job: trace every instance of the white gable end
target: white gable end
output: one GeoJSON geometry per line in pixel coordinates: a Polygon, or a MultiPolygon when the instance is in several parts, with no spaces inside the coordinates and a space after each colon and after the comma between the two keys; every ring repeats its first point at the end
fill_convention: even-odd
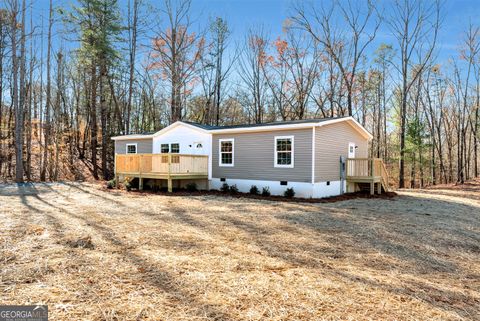
{"type": "Polygon", "coordinates": [[[178,122],[167,127],[155,134],[154,133],[152,150],[154,154],[161,153],[161,148],[162,144],[168,144],[171,149],[171,144],[179,144],[179,154],[209,155],[209,175],[211,175],[211,163],[212,141],[212,135],[208,132],[201,129],[194,128],[194,126],[178,122]]]}

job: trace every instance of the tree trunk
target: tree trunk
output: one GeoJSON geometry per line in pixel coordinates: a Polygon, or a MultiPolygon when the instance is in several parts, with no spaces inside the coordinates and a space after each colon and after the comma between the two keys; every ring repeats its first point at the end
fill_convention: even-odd
{"type": "Polygon", "coordinates": [[[90,127],[91,135],[90,139],[91,145],[91,158],[93,175],[95,179],[98,179],[97,158],[97,151],[98,139],[97,141],[98,130],[96,110],[96,95],[97,89],[96,70],[96,66],[94,61],[92,61],[91,70],[91,82],[90,87],[91,85],[90,100],[90,127]]]}
{"type": "Polygon", "coordinates": [[[48,30],[47,53],[47,76],[46,93],[46,97],[44,127],[44,142],[43,161],[40,176],[40,181],[45,181],[46,177],[48,158],[48,150],[50,146],[50,118],[51,96],[51,39],[52,35],[53,15],[53,7],[52,0],[50,0],[49,11],[49,25],[48,30]]]}

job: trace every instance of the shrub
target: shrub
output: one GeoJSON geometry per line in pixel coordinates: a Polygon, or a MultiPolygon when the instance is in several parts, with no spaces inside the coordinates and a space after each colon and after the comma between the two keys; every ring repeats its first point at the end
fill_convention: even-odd
{"type": "Polygon", "coordinates": [[[116,180],[114,179],[107,181],[107,188],[109,189],[113,189],[116,185],[116,180]]]}
{"type": "Polygon", "coordinates": [[[189,192],[194,192],[198,191],[197,184],[195,182],[191,182],[186,185],[186,190],[189,192]]]}
{"type": "Polygon", "coordinates": [[[230,191],[230,188],[228,184],[227,183],[223,183],[223,184],[220,190],[224,193],[226,193],[230,191]]]}
{"type": "Polygon", "coordinates": [[[284,196],[287,198],[293,198],[295,196],[295,192],[292,186],[291,188],[287,188],[284,193],[284,196]]]}
{"type": "Polygon", "coordinates": [[[235,194],[239,192],[239,191],[236,185],[234,184],[235,185],[231,185],[230,188],[230,193],[235,194]]]}
{"type": "Polygon", "coordinates": [[[262,194],[260,195],[265,196],[270,196],[271,194],[269,188],[270,187],[263,187],[262,192],[262,194]]]}
{"type": "Polygon", "coordinates": [[[259,191],[257,187],[258,186],[252,185],[250,189],[250,194],[254,195],[258,195],[259,193],[259,191]]]}

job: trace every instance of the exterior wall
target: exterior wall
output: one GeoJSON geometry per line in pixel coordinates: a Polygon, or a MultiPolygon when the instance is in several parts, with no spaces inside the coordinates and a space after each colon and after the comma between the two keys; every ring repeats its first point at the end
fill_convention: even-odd
{"type": "Polygon", "coordinates": [[[233,179],[227,178],[225,182],[222,182],[221,182],[219,178],[213,178],[210,183],[210,188],[213,189],[219,190],[224,183],[231,185],[236,185],[239,191],[244,193],[248,193],[252,185],[256,185],[259,190],[261,194],[263,187],[269,187],[270,193],[273,195],[283,195],[286,189],[293,187],[295,193],[295,197],[309,198],[313,197],[313,191],[311,183],[294,182],[288,182],[287,186],[280,185],[279,181],[256,180],[240,179],[233,179]]]}
{"type": "Polygon", "coordinates": [[[348,157],[348,147],[350,142],[354,143],[358,147],[355,152],[355,158],[364,158],[368,157],[368,139],[364,138],[356,129],[346,122],[341,122],[315,128],[315,182],[339,181],[340,177],[340,156],[348,157]]]}
{"type": "Polygon", "coordinates": [[[339,195],[340,193],[340,181],[331,181],[329,186],[324,183],[317,183],[313,184],[309,183],[293,182],[288,182],[287,186],[280,185],[278,181],[253,180],[241,179],[228,179],[224,182],[221,182],[219,178],[213,178],[210,182],[210,188],[219,190],[225,182],[231,186],[235,184],[240,192],[248,193],[252,185],[258,186],[257,187],[261,193],[263,187],[268,187],[272,195],[283,195],[287,188],[293,188],[295,192],[295,197],[310,198],[322,198],[339,195]]]}
{"type": "Polygon", "coordinates": [[[153,153],[157,154],[161,152],[161,144],[179,143],[180,147],[180,154],[188,154],[209,155],[211,150],[211,144],[210,140],[211,134],[200,130],[194,129],[184,125],[180,125],[174,128],[173,128],[162,134],[153,138],[153,153]],[[195,143],[201,143],[203,147],[202,149],[196,148],[195,143]]]}
{"type": "Polygon", "coordinates": [[[161,153],[161,144],[179,143],[180,147],[180,153],[184,154],[209,155],[209,178],[211,178],[212,168],[212,159],[211,155],[212,149],[212,135],[199,129],[195,129],[185,125],[180,125],[160,135],[153,138],[153,153],[156,154],[161,153]],[[202,149],[196,148],[197,143],[201,143],[203,147],[202,149]]]}
{"type": "MultiPolygon", "coordinates": [[[[341,186],[342,182],[339,180],[336,181],[328,181],[331,183],[328,186],[326,182],[316,182],[313,186],[313,190],[312,194],[313,194],[312,198],[322,198],[340,195],[341,193],[341,186]]],[[[346,182],[344,181],[343,191],[346,191],[346,182]]]]}
{"type": "Polygon", "coordinates": [[[115,153],[120,154],[126,154],[126,148],[127,144],[137,144],[137,153],[140,154],[148,154],[152,153],[152,140],[153,139],[150,138],[146,139],[124,140],[115,140],[115,153]]]}
{"type": "Polygon", "coordinates": [[[263,132],[237,133],[227,134],[214,134],[212,138],[212,177],[220,178],[250,180],[273,181],[280,186],[278,181],[285,181],[311,183],[312,146],[312,128],[307,129],[289,130],[282,130],[263,132]],[[294,168],[274,168],[275,136],[294,136],[294,168]],[[234,166],[230,167],[223,167],[219,166],[219,139],[234,139],[234,166]]]}

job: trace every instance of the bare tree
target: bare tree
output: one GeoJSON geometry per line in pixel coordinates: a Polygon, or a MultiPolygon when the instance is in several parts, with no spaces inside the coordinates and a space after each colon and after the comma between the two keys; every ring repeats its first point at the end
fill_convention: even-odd
{"type": "Polygon", "coordinates": [[[49,5],[49,18],[47,48],[47,59],[46,63],[47,73],[46,96],[44,123],[44,141],[43,160],[40,175],[40,179],[45,182],[48,160],[48,150],[51,142],[50,131],[51,131],[50,124],[51,95],[51,62],[52,40],[53,14],[53,5],[52,0],[50,0],[49,5]]]}
{"type": "Polygon", "coordinates": [[[153,51],[150,56],[153,62],[149,68],[160,70],[161,77],[169,81],[170,87],[170,103],[171,109],[170,122],[174,122],[182,119],[185,105],[185,97],[190,91],[190,87],[197,71],[197,64],[203,52],[205,41],[202,35],[191,32],[190,8],[191,4],[191,0],[182,0],[174,3],[170,0],[164,0],[165,8],[162,12],[167,16],[167,25],[165,29],[159,28],[153,40],[153,51]]]}
{"type": "Polygon", "coordinates": [[[247,107],[249,108],[249,113],[254,123],[262,123],[264,120],[265,109],[267,102],[267,91],[268,87],[263,70],[264,66],[267,62],[267,58],[268,38],[262,28],[256,28],[260,31],[254,32],[251,28],[248,32],[239,62],[239,66],[240,78],[242,79],[246,94],[245,98],[247,107]]]}
{"type": "Polygon", "coordinates": [[[277,108],[283,120],[292,119],[304,119],[307,115],[309,102],[315,82],[319,75],[319,57],[318,48],[312,40],[304,32],[295,32],[292,28],[288,28],[285,33],[285,39],[278,38],[273,44],[275,50],[274,55],[268,57],[267,63],[263,64],[263,71],[277,108]]]}
{"type": "Polygon", "coordinates": [[[405,187],[405,144],[407,117],[407,112],[408,96],[411,88],[431,60],[436,43],[441,20],[440,8],[440,4],[439,0],[428,2],[417,0],[395,0],[392,10],[392,15],[387,21],[397,42],[400,57],[399,62],[393,64],[400,75],[400,108],[399,112],[400,122],[400,152],[399,175],[399,188],[405,187]],[[416,69],[416,73],[411,72],[413,65],[416,69]]]}
{"type": "Polygon", "coordinates": [[[327,9],[323,7],[319,9],[312,5],[307,9],[302,5],[296,6],[292,20],[301,28],[305,30],[312,36],[314,40],[322,45],[324,50],[332,59],[338,67],[343,78],[347,92],[347,101],[348,115],[353,115],[353,99],[356,76],[359,66],[360,61],[367,47],[375,38],[378,29],[380,25],[380,19],[378,18],[374,21],[376,13],[375,8],[376,4],[369,0],[366,3],[366,12],[364,12],[363,1],[353,2],[349,0],[345,6],[344,2],[336,1],[331,7],[327,9]],[[342,23],[349,30],[345,31],[341,26],[335,24],[333,20],[335,8],[338,8],[343,18],[342,23]]]}
{"type": "Polygon", "coordinates": [[[129,0],[128,5],[128,27],[129,49],[129,72],[128,93],[126,113],[125,126],[125,134],[130,134],[130,122],[132,103],[133,89],[135,70],[135,65],[137,45],[138,26],[139,4],[140,0],[133,0],[133,7],[131,4],[130,0],[129,0]]]}

